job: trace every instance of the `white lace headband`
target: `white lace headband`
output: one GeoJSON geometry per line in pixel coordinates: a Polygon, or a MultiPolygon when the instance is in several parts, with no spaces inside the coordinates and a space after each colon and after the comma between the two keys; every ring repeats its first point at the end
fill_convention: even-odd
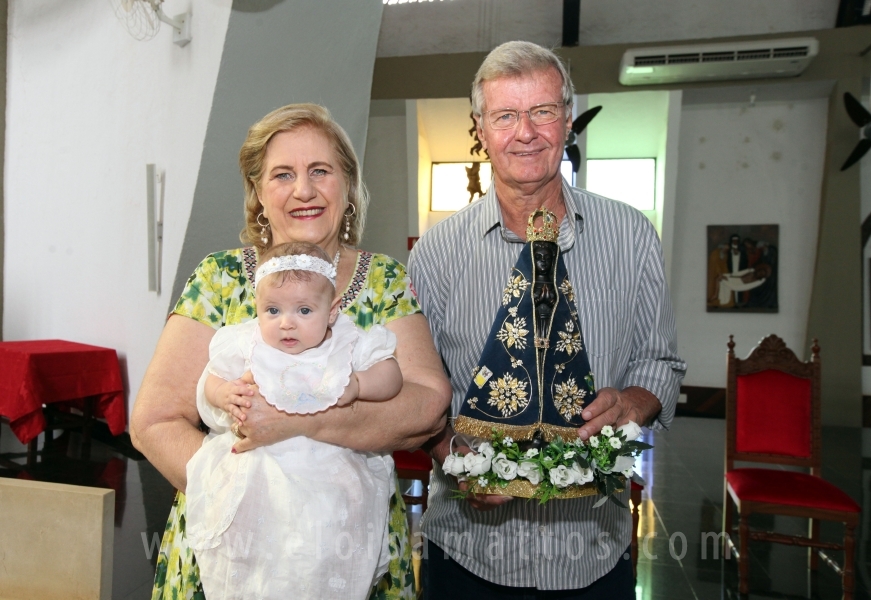
{"type": "Polygon", "coordinates": [[[298,255],[274,257],[270,259],[258,267],[255,274],[254,288],[265,277],[271,274],[282,271],[295,270],[310,271],[321,275],[327,278],[333,286],[335,286],[336,270],[334,266],[322,259],[304,254],[298,255]]]}

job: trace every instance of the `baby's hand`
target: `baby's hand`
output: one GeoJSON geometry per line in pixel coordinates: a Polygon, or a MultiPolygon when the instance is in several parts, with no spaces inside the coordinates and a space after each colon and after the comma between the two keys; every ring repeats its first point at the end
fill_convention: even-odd
{"type": "Polygon", "coordinates": [[[359,381],[356,373],[352,371],[350,378],[349,383],[346,387],[343,394],[339,399],[336,406],[346,406],[354,402],[359,397],[359,381]]]}
{"type": "Polygon", "coordinates": [[[250,385],[241,378],[236,380],[228,381],[214,375],[210,375],[206,384],[206,399],[214,406],[228,413],[240,422],[245,420],[246,416],[239,407],[250,408],[251,404],[249,397],[253,396],[254,392],[250,385]]]}

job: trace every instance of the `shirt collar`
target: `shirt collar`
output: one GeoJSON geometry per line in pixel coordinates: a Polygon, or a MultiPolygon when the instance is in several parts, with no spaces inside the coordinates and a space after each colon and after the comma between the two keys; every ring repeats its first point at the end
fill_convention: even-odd
{"type": "MultiPolygon", "coordinates": [[[[568,250],[574,246],[577,236],[583,232],[584,224],[581,208],[581,192],[571,187],[563,177],[562,179],[562,193],[566,208],[566,216],[560,224],[558,243],[562,251],[568,250]]],[[[495,229],[500,233],[505,241],[513,243],[523,243],[522,239],[503,226],[501,211],[495,191],[495,186],[491,180],[491,184],[486,194],[476,202],[481,202],[482,206],[478,219],[477,229],[478,235],[482,238],[495,229]]]]}

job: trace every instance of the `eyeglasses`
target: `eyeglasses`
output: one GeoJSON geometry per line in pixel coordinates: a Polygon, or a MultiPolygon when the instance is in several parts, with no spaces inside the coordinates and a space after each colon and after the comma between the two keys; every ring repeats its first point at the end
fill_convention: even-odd
{"type": "Polygon", "coordinates": [[[527,110],[505,109],[501,109],[490,111],[484,113],[490,126],[495,129],[510,129],[515,127],[519,121],[521,113],[527,113],[531,123],[537,126],[545,125],[553,122],[559,119],[562,115],[561,109],[565,103],[546,103],[531,107],[527,110]]]}

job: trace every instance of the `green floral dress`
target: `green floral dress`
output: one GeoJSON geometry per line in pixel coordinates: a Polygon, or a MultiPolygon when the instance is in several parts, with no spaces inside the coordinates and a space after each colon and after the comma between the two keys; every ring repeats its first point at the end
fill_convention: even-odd
{"type": "MultiPolygon", "coordinates": [[[[216,253],[205,258],[190,277],[173,313],[191,318],[217,329],[225,325],[239,324],[256,317],[252,283],[257,257],[253,247],[216,253]]],[[[353,277],[342,297],[341,310],[363,329],[368,329],[374,324],[384,325],[397,318],[421,312],[403,265],[384,255],[359,251],[353,277]]],[[[173,503],[158,556],[152,600],[205,600],[195,557],[185,538],[185,494],[178,492],[173,503]]],[[[370,600],[414,599],[413,576],[405,506],[398,487],[390,501],[389,534],[391,560],[388,571],[370,596],[370,600]]]]}

